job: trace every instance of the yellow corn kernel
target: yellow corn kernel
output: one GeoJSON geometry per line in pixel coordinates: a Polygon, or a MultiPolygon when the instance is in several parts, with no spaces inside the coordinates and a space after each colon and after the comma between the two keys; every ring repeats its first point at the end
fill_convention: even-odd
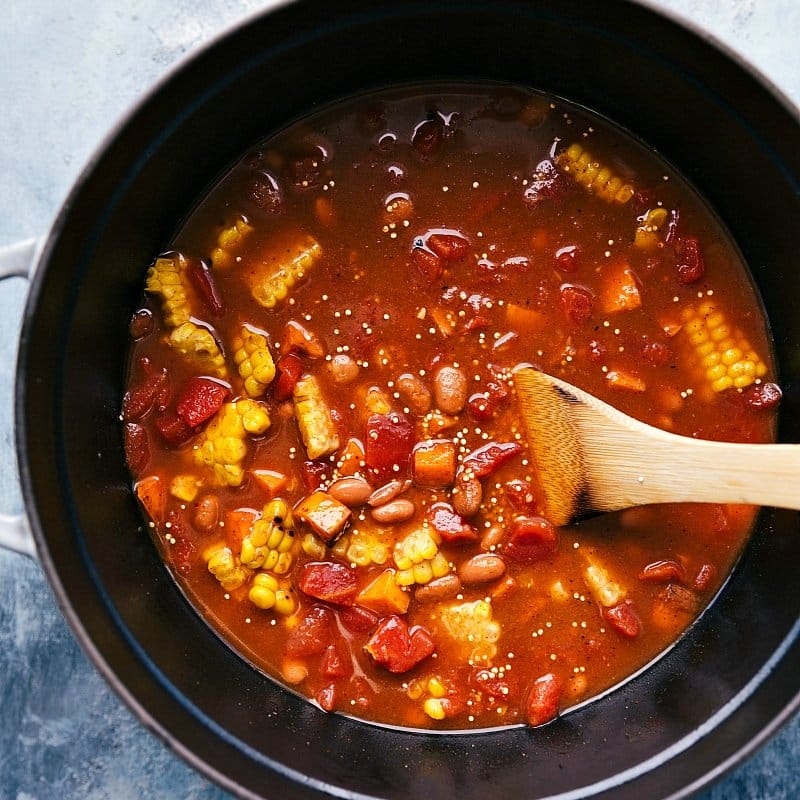
{"type": "Polygon", "coordinates": [[[196,464],[211,469],[214,486],[240,486],[244,477],[242,463],[247,453],[247,445],[245,441],[248,433],[259,435],[266,431],[270,423],[265,407],[253,400],[241,400],[226,403],[212,420],[193,449],[193,457],[196,464]]]}
{"type": "Polygon", "coordinates": [[[172,330],[167,340],[168,345],[179,352],[191,363],[204,373],[221,378],[226,378],[228,372],[224,357],[215,338],[210,331],[188,320],[172,330]]]}
{"type": "Polygon", "coordinates": [[[286,574],[291,568],[294,558],[293,549],[294,541],[293,520],[287,504],[283,499],[278,498],[271,501],[264,506],[261,517],[254,522],[249,533],[241,540],[240,561],[251,569],[270,570],[279,575],[286,574]]]}
{"type": "Polygon", "coordinates": [[[666,209],[662,207],[657,207],[647,211],[640,219],[640,223],[635,232],[634,245],[638,248],[646,250],[652,249],[656,247],[661,243],[662,239],[659,233],[663,228],[667,221],[668,213],[666,209]]]}
{"type": "Polygon", "coordinates": [[[568,173],[580,184],[606,201],[622,204],[626,203],[634,196],[634,189],[612,173],[610,169],[597,162],[589,152],[584,150],[581,145],[574,143],[556,157],[556,162],[564,171],[568,173]]]}
{"type": "Polygon", "coordinates": [[[241,565],[227,546],[221,546],[212,552],[207,561],[208,570],[215,576],[225,590],[232,591],[243,585],[250,574],[248,570],[241,565]]]}
{"type": "Polygon", "coordinates": [[[172,255],[159,257],[148,270],[146,278],[145,288],[148,293],[159,295],[162,300],[162,310],[164,322],[169,327],[177,327],[189,321],[192,311],[187,288],[186,272],[187,260],[180,254],[176,253],[172,255]]]}
{"type": "Polygon", "coordinates": [[[312,237],[307,237],[290,248],[276,248],[274,256],[252,271],[248,279],[252,295],[259,304],[267,308],[273,308],[288,296],[288,292],[297,282],[303,278],[322,254],[321,246],[312,237]]]}
{"type": "Polygon", "coordinates": [[[234,263],[234,252],[253,230],[246,217],[240,215],[232,224],[221,231],[217,239],[217,246],[212,250],[211,261],[214,268],[221,269],[226,269],[234,263]]]}
{"type": "Polygon", "coordinates": [[[200,487],[200,483],[194,475],[188,474],[179,474],[173,477],[170,486],[170,493],[176,498],[185,502],[193,502],[196,498],[200,487]]]}
{"type": "Polygon", "coordinates": [[[427,685],[427,690],[430,695],[435,698],[441,698],[445,696],[447,691],[445,686],[437,676],[430,678],[427,685]]]}
{"type": "Polygon", "coordinates": [[[265,610],[271,609],[275,605],[278,586],[277,580],[272,576],[266,573],[259,573],[253,579],[248,595],[249,599],[258,607],[265,610]]]}
{"type": "Polygon", "coordinates": [[[727,321],[723,312],[712,301],[705,301],[697,307],[689,306],[683,310],[682,315],[689,344],[695,358],[697,375],[712,392],[720,392],[732,388],[744,388],[767,373],[767,365],[752,349],[749,343],[739,331],[732,328],[727,321]]]}
{"type": "Polygon", "coordinates": [[[433,719],[438,720],[443,720],[446,716],[444,706],[441,699],[437,698],[429,698],[424,701],[423,709],[426,714],[433,719]]]}
{"type": "Polygon", "coordinates": [[[326,553],[326,545],[316,536],[310,532],[305,534],[301,542],[301,547],[304,553],[310,557],[319,560],[324,558],[326,553]]]}
{"type": "Polygon", "coordinates": [[[305,374],[298,381],[294,388],[293,394],[295,413],[300,431],[309,459],[316,459],[334,452],[340,445],[339,437],[328,406],[323,397],[319,383],[313,375],[305,374]]]}
{"type": "Polygon", "coordinates": [[[294,613],[297,607],[297,603],[289,590],[281,589],[276,592],[275,608],[278,613],[284,616],[288,616],[294,613]]]}
{"type": "Polygon", "coordinates": [[[439,619],[444,629],[453,639],[462,644],[466,656],[474,662],[479,660],[489,662],[496,654],[496,644],[500,637],[502,630],[500,624],[493,619],[491,604],[482,599],[470,602],[463,602],[440,607],[439,619]]]}
{"type": "Polygon", "coordinates": [[[247,325],[242,325],[239,335],[233,340],[233,359],[237,366],[238,372],[244,383],[245,392],[249,397],[254,398],[262,396],[275,376],[275,365],[265,334],[247,325]]]}

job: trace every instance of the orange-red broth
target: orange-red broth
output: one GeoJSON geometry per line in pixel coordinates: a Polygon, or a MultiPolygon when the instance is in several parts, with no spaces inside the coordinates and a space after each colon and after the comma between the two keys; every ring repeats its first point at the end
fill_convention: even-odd
{"type": "MultiPolygon", "coordinates": [[[[247,436],[243,483],[221,488],[192,458],[207,421],[181,447],[170,446],[158,431],[158,419],[174,419],[176,400],[189,377],[209,373],[167,345],[162,297],[148,295],[132,324],[129,388],[134,395],[147,383],[142,358],[168,375],[167,387],[144,411],[126,406],[126,437],[134,481],[157,475],[164,507],[150,527],[166,561],[202,615],[248,660],[326,708],[402,726],[461,728],[542,722],[624,679],[670,645],[713,596],[740,551],[753,521],[753,508],[677,505],[636,509],[557,531],[557,545],[512,561],[509,546],[517,516],[547,517],[522,436],[507,370],[529,361],[645,421],[687,436],[748,441],[769,441],[777,389],[764,316],[737,251],[707,208],[672,169],[622,131],[581,109],[543,95],[501,88],[471,91],[397,91],[350,102],[303,120],[246,155],[197,207],[171,244],[172,251],[207,264],[222,306],[219,315],[189,280],[191,316],[212,331],[226,358],[232,399],[244,394],[231,349],[242,322],[266,332],[275,361],[288,352],[285,323],[297,321],[322,345],[320,358],[294,348],[304,371],[316,376],[343,446],[310,469],[291,400],[276,403],[274,382],[261,399],[272,421],[265,436],[247,436]],[[423,605],[411,587],[408,612],[396,616],[428,633],[435,652],[396,675],[364,650],[384,614],[362,613],[350,592],[343,604],[313,598],[299,588],[303,563],[352,563],[340,543],[308,556],[300,543],[312,529],[296,519],[290,571],[278,577],[296,610],[288,615],[258,608],[248,598],[252,574],[241,587],[226,592],[206,567],[209,550],[228,544],[237,564],[241,532],[231,530],[231,510],[261,512],[270,496],[251,471],[273,469],[287,478],[280,495],[293,507],[318,483],[324,491],[337,476],[340,451],[351,436],[364,442],[369,387],[379,387],[393,412],[409,420],[416,441],[435,437],[456,441],[460,458],[488,442],[517,442],[522,451],[481,481],[483,498],[478,512],[464,521],[477,532],[472,542],[440,545],[453,575],[475,554],[493,551],[506,566],[502,577],[423,605]],[[712,303],[761,360],[760,377],[744,390],[713,391],[697,360],[685,309],[712,303]],[[395,391],[399,375],[412,372],[432,391],[437,370],[455,364],[464,372],[471,402],[438,433],[430,414],[414,414],[395,391]],[[253,301],[249,280],[269,272],[313,238],[321,251],[303,279],[271,310],[253,301]],[[441,623],[443,608],[485,599],[501,632],[493,646],[453,638],[441,623]],[[580,182],[561,154],[574,142],[618,176],[624,203],[580,182]],[[201,482],[195,501],[179,500],[167,491],[174,475],[189,473],[201,482]],[[636,246],[636,231],[656,207],[668,212],[647,247],[636,246]],[[198,502],[218,501],[219,521],[209,533],[194,523],[198,502]],[[337,354],[357,361],[354,380],[337,384],[329,368],[337,354]],[[586,578],[591,564],[605,571],[614,603],[586,578]],[[527,502],[509,503],[512,481],[526,481],[527,502]],[[247,223],[241,236],[223,234],[242,216],[247,223]],[[494,545],[482,540],[492,523],[501,528],[494,545]]],[[[345,537],[379,528],[389,556],[384,564],[354,567],[358,592],[393,564],[394,544],[423,526],[432,503],[452,501],[452,485],[429,489],[413,484],[401,496],[415,507],[410,521],[378,526],[367,506],[355,507],[345,537]]],[[[360,468],[375,488],[392,478],[412,479],[406,467],[379,480],[360,468]]]]}

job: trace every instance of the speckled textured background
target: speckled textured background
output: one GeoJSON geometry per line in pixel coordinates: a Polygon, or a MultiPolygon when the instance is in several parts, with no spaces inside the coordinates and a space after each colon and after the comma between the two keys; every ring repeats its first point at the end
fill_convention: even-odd
{"type": "MultiPolygon", "coordinates": [[[[171,65],[213,35],[267,5],[249,0],[109,0],[4,0],[0,26],[0,246],[44,232],[86,160],[131,102],[165,73],[171,65]]],[[[88,662],[70,634],[39,567],[27,558],[0,551],[0,800],[148,800],[176,798],[221,800],[230,796],[197,774],[139,725],[88,662]]],[[[712,33],[761,69],[796,103],[800,102],[800,0],[651,0],[653,5],[671,9],[712,33]]],[[[702,796],[702,800],[762,799],[788,800],[800,797],[800,719],[795,719],[765,749],[702,796]]],[[[0,511],[15,512],[21,508],[13,450],[11,412],[15,351],[26,286],[17,278],[0,286],[0,454],[0,511]]]]}

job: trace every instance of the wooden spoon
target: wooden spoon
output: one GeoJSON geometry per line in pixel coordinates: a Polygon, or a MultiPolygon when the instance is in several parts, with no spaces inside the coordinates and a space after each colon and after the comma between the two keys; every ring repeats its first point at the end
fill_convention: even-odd
{"type": "Polygon", "coordinates": [[[742,444],[701,440],[672,434],[636,420],[574,386],[528,367],[519,367],[512,377],[526,427],[528,441],[545,497],[548,517],[553,524],[565,525],[595,513],[614,511],[640,505],[673,502],[739,503],[800,509],[800,444],[742,444]]]}

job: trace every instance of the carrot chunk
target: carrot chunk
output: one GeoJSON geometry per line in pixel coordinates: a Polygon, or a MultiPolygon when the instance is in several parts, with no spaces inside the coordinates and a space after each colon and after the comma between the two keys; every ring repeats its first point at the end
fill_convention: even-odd
{"type": "Polygon", "coordinates": [[[150,517],[156,525],[161,525],[164,521],[166,506],[166,490],[165,483],[157,475],[152,475],[142,479],[135,484],[135,489],[136,495],[150,517]]]}
{"type": "Polygon", "coordinates": [[[425,440],[416,445],[412,454],[412,470],[414,482],[419,486],[432,487],[448,486],[454,482],[456,469],[456,451],[455,444],[448,440],[425,440]]]}

